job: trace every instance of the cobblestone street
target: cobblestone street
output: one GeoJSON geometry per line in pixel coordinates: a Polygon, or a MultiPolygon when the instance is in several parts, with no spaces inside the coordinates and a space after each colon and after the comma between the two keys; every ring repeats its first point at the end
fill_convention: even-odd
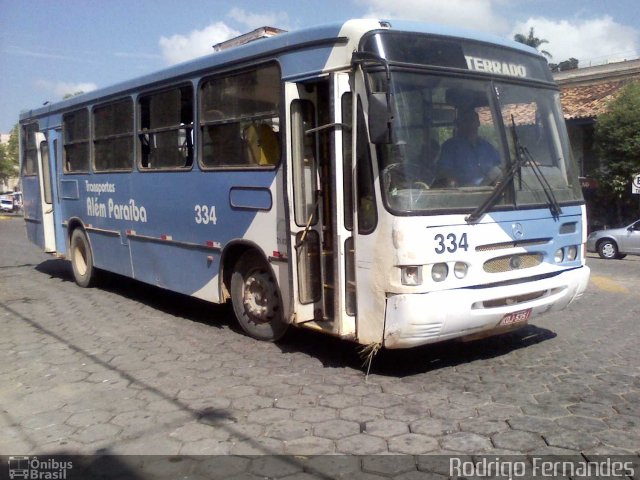
{"type": "MultiPolygon", "coordinates": [[[[44,255],[26,241],[22,218],[0,218],[0,315],[2,322],[0,341],[0,455],[91,454],[227,455],[228,472],[247,473],[248,464],[237,455],[410,454],[585,454],[640,454],[640,292],[640,256],[612,262],[589,256],[592,280],[584,297],[563,312],[532,319],[531,325],[515,333],[471,343],[451,343],[377,354],[368,376],[357,348],[348,342],[296,329],[278,344],[257,342],[243,335],[235,323],[231,307],[213,305],[112,275],[99,288],[81,289],[73,283],[68,262],[44,255]]],[[[350,457],[327,461],[319,457],[314,460],[349,476],[350,457]]]]}

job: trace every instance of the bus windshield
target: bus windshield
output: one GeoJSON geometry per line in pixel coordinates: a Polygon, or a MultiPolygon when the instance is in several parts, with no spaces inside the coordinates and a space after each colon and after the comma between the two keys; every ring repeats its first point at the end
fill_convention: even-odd
{"type": "MultiPolygon", "coordinates": [[[[453,77],[418,72],[392,71],[389,89],[394,107],[393,134],[392,143],[378,145],[381,186],[384,201],[390,210],[400,214],[439,210],[460,212],[477,207],[493,192],[496,184],[517,158],[516,151],[524,149],[538,168],[534,169],[530,162],[522,165],[510,186],[493,204],[493,208],[514,208],[546,205],[547,201],[543,184],[538,177],[541,171],[560,204],[583,200],[572,159],[557,91],[539,86],[488,79],[453,77]]],[[[385,80],[372,73],[373,88],[385,80]]]]}

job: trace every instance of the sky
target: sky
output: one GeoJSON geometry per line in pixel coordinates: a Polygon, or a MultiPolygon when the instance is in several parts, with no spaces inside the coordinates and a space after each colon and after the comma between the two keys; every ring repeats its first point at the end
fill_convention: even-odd
{"type": "Polygon", "coordinates": [[[552,55],[550,62],[557,63],[572,57],[578,59],[580,67],[640,57],[640,0],[324,0],[313,2],[309,0],[257,1],[177,0],[0,0],[0,133],[8,133],[18,121],[20,112],[62,99],[65,94],[90,91],[143,75],[212,52],[212,45],[265,25],[291,30],[357,18],[405,19],[459,26],[510,38],[516,33],[527,34],[533,26],[536,37],[547,40],[541,47],[552,55]]]}

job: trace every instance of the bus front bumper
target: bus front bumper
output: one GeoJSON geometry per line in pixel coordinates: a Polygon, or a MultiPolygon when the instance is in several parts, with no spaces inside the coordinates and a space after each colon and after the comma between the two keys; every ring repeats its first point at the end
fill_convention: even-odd
{"type": "Polygon", "coordinates": [[[482,288],[468,288],[420,294],[390,294],[387,299],[385,319],[384,344],[386,348],[407,348],[454,338],[499,333],[524,326],[532,316],[563,309],[583,293],[588,284],[590,269],[585,266],[566,271],[548,278],[505,286],[497,286],[482,288]]]}

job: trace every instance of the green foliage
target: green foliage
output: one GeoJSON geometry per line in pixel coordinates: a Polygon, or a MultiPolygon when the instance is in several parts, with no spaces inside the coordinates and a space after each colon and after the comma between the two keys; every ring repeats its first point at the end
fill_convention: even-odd
{"type": "Polygon", "coordinates": [[[535,36],[534,27],[531,27],[528,35],[523,34],[519,33],[515,34],[513,38],[517,42],[522,43],[529,46],[534,48],[540,51],[540,53],[550,59],[552,56],[548,51],[544,50],[539,50],[540,46],[545,43],[550,43],[545,39],[541,39],[535,36]]]}
{"type": "Polygon", "coordinates": [[[18,125],[16,124],[11,132],[8,144],[0,145],[0,179],[5,180],[11,177],[14,177],[18,175],[19,160],[19,150],[18,125]]]}
{"type": "Polygon", "coordinates": [[[19,164],[19,125],[15,124],[10,134],[10,138],[7,147],[7,154],[11,163],[17,167],[19,164]]]}
{"type": "Polygon", "coordinates": [[[563,61],[558,64],[552,63],[549,64],[551,71],[555,73],[563,71],[572,70],[579,68],[579,60],[573,57],[563,61]]]}
{"type": "Polygon", "coordinates": [[[631,183],[633,175],[640,173],[640,82],[635,82],[621,89],[618,97],[609,104],[607,112],[598,117],[595,129],[595,148],[604,165],[598,175],[601,192],[610,195],[616,202],[618,214],[618,221],[622,223],[628,219],[637,217],[638,197],[631,194],[631,183]]]}
{"type": "Polygon", "coordinates": [[[6,151],[5,145],[1,144],[0,145],[0,180],[4,180],[6,173],[7,168],[6,151]]]}

